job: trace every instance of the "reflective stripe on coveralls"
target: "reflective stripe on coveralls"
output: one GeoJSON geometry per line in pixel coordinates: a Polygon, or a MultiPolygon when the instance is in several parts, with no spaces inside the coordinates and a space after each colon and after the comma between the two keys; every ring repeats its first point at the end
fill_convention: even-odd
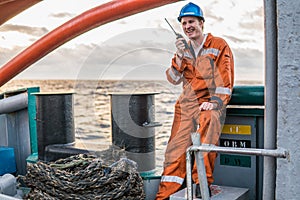
{"type": "Polygon", "coordinates": [[[215,56],[218,56],[220,51],[217,49],[214,48],[211,48],[203,50],[202,55],[211,54],[215,56]]]}
{"type": "Polygon", "coordinates": [[[230,88],[221,87],[217,87],[215,91],[216,94],[224,94],[231,95],[231,92],[230,88]]]}
{"type": "Polygon", "coordinates": [[[182,75],[175,69],[170,68],[170,69],[167,70],[167,72],[170,78],[171,78],[170,82],[174,82],[174,83],[179,81],[181,79],[182,75]]]}
{"type": "MultiPolygon", "coordinates": [[[[197,131],[200,135],[201,143],[218,145],[219,138],[221,133],[221,127],[224,121],[225,111],[226,106],[230,99],[234,80],[234,65],[232,52],[227,44],[223,39],[215,37],[208,33],[207,39],[195,60],[184,57],[181,66],[177,66],[175,56],[172,60],[172,68],[176,69],[179,73],[184,75],[177,82],[171,78],[168,69],[166,74],[169,81],[174,84],[183,83],[183,91],[176,103],[175,108],[174,119],[170,137],[165,154],[164,169],[156,200],[165,199],[180,189],[182,184],[180,180],[184,180],[186,175],[186,150],[192,143],[190,133],[197,131]],[[219,104],[218,109],[199,112],[199,106],[204,102],[213,102],[219,104]]],[[[208,184],[212,184],[213,180],[213,176],[214,162],[217,154],[213,152],[204,154],[204,162],[207,176],[208,184]]],[[[196,165],[194,164],[192,172],[192,178],[195,183],[198,183],[198,179],[196,165]]]]}
{"type": "Polygon", "coordinates": [[[184,179],[185,178],[181,178],[177,176],[162,176],[161,179],[162,182],[175,182],[181,185],[182,183],[183,185],[184,179]]]}

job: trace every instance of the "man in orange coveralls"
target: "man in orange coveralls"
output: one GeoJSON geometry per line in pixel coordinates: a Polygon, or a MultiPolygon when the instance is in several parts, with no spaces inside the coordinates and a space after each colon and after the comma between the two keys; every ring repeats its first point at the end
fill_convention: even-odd
{"type": "MultiPolygon", "coordinates": [[[[224,39],[208,34],[203,34],[204,20],[203,13],[201,9],[197,4],[189,3],[181,9],[178,19],[186,36],[189,40],[187,45],[184,38],[177,38],[176,43],[177,51],[172,60],[172,65],[166,72],[168,81],[174,84],[183,84],[183,91],[176,103],[174,118],[171,134],[168,143],[165,154],[164,169],[156,200],[168,199],[170,195],[176,192],[181,188],[186,176],[186,150],[192,144],[191,137],[191,133],[197,131],[201,136],[201,143],[212,144],[217,145],[224,120],[226,106],[230,100],[234,81],[234,62],[232,53],[230,48],[224,39]]],[[[217,154],[213,152],[208,153],[204,153],[204,161],[208,183],[209,186],[214,182],[213,176],[214,162],[217,154]]],[[[196,164],[194,164],[192,172],[192,179],[197,185],[196,196],[201,199],[196,164]]]]}

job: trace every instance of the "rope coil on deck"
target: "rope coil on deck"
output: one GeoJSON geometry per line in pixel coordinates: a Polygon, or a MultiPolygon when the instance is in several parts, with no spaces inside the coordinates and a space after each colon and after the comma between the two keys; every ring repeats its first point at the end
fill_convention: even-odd
{"type": "Polygon", "coordinates": [[[19,182],[24,182],[31,190],[28,195],[25,196],[25,199],[47,199],[51,200],[58,199],[101,199],[106,200],[110,199],[135,200],[145,199],[145,194],[143,188],[143,181],[139,174],[133,166],[132,168],[132,161],[124,158],[110,166],[111,167],[104,166],[101,160],[92,155],[81,154],[62,159],[61,159],[51,163],[36,162],[38,163],[28,165],[26,176],[19,176],[19,182]]]}

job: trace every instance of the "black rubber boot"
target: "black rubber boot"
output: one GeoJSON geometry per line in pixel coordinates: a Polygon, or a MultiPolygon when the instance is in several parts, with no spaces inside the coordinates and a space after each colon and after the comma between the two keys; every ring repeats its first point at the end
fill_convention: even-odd
{"type": "MultiPolygon", "coordinates": [[[[195,193],[196,198],[202,198],[200,187],[200,185],[198,184],[196,184],[195,193]]],[[[208,185],[209,194],[210,198],[212,196],[211,191],[209,186],[208,185]]]]}

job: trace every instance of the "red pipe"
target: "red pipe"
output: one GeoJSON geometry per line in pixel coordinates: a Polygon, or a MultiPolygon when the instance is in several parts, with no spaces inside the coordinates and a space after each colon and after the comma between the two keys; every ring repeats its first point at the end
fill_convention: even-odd
{"type": "Polygon", "coordinates": [[[179,1],[180,0],[115,0],[110,2],[94,8],[87,11],[63,24],[47,34],[38,40],[7,63],[0,69],[0,87],[6,83],[29,66],[43,57],[61,45],[81,34],[99,26],[113,21],[122,18],[144,11],[165,5],[171,3],[179,1]]]}
{"type": "Polygon", "coordinates": [[[21,0],[23,1],[17,0],[0,0],[0,25],[1,25],[18,14],[32,6],[37,3],[41,1],[42,0],[21,0]]]}

